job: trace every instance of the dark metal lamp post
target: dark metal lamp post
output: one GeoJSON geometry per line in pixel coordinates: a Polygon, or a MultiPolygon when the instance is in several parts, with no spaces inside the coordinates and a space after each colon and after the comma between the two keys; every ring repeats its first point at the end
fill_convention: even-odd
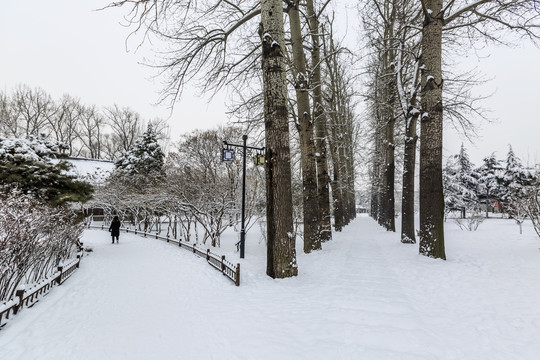
{"type": "MultiPolygon", "coordinates": [[[[241,220],[240,245],[240,258],[244,258],[245,254],[245,203],[246,181],[246,158],[248,149],[264,152],[265,147],[261,147],[263,148],[247,146],[246,144],[248,136],[244,134],[242,137],[243,141],[243,145],[229,143],[226,141],[222,141],[226,147],[222,150],[222,161],[234,161],[234,149],[231,149],[231,147],[239,147],[243,149],[243,170],[242,197],[241,220]]],[[[255,160],[255,165],[264,165],[264,155],[258,153],[255,160]]]]}

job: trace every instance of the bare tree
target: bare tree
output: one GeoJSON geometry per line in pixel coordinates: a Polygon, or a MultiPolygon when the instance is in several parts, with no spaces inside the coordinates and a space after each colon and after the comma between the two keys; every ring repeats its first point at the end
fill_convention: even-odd
{"type": "Polygon", "coordinates": [[[257,51],[260,46],[252,30],[261,13],[260,2],[256,0],[220,1],[169,0],[159,1],[132,0],[113,1],[108,7],[131,7],[130,13],[125,17],[130,25],[135,27],[134,32],[143,29],[145,39],[153,37],[175,45],[167,51],[162,52],[158,63],[152,64],[164,78],[166,83],[162,93],[162,100],[167,100],[173,103],[181,95],[184,85],[189,81],[197,81],[203,90],[217,90],[227,83],[249,77],[256,69],[260,55],[257,51]],[[249,30],[250,23],[253,27],[249,30]]]}
{"type": "MultiPolygon", "coordinates": [[[[79,125],[77,129],[77,135],[79,140],[82,144],[82,154],[88,154],[89,158],[98,159],[102,158],[104,148],[104,140],[103,129],[105,126],[105,120],[102,114],[97,109],[95,106],[87,107],[80,105],[78,111],[80,117],[79,121],[79,125]]],[[[112,159],[119,152],[115,151],[109,154],[109,158],[112,159]]]]}
{"type": "MultiPolygon", "coordinates": [[[[183,214],[179,214],[179,218],[188,218],[192,216],[195,221],[199,223],[204,230],[203,242],[210,238],[212,246],[220,246],[220,235],[232,221],[236,221],[236,216],[240,213],[241,205],[241,198],[242,164],[240,159],[230,162],[222,162],[218,155],[223,145],[223,139],[238,138],[240,133],[236,128],[222,129],[215,130],[196,131],[184,136],[177,146],[177,153],[171,154],[171,165],[168,171],[168,190],[181,206],[183,214]]],[[[247,212],[249,219],[253,214],[252,209],[248,200],[247,212]]],[[[248,193],[247,199],[254,199],[253,194],[248,193]]]]}
{"type": "Polygon", "coordinates": [[[325,66],[324,97],[329,121],[328,132],[329,145],[332,162],[332,194],[334,213],[334,225],[336,231],[340,231],[356,216],[355,205],[353,140],[356,139],[353,135],[356,129],[355,122],[353,97],[355,92],[352,85],[354,79],[350,74],[350,70],[345,65],[345,61],[341,57],[343,53],[341,46],[337,46],[334,39],[331,20],[328,23],[323,42],[323,49],[325,66]]]}
{"type": "Polygon", "coordinates": [[[319,205],[317,197],[317,172],[315,159],[314,128],[312,119],[309,94],[310,90],[309,77],[307,71],[302,32],[302,25],[300,20],[299,1],[290,1],[288,9],[291,36],[292,54],[293,61],[292,68],[292,72],[296,97],[297,117],[296,127],[299,132],[302,176],[303,212],[304,234],[304,252],[307,253],[321,248],[321,240],[319,230],[319,205]]]}
{"type": "Polygon", "coordinates": [[[319,227],[321,241],[327,241],[332,238],[330,208],[330,179],[328,173],[327,146],[327,118],[324,109],[322,90],[321,69],[320,33],[321,29],[319,19],[324,8],[329,1],[325,2],[321,9],[316,10],[316,5],[314,0],[307,0],[306,5],[311,41],[311,59],[312,65],[311,74],[312,78],[313,108],[313,118],[315,129],[315,154],[317,170],[317,184],[319,212],[319,227]]]}
{"type": "Polygon", "coordinates": [[[444,218],[444,204],[442,178],[443,101],[442,54],[443,47],[452,42],[452,36],[457,36],[474,41],[479,38],[496,41],[500,41],[500,30],[508,29],[531,39],[537,39],[540,28],[539,0],[517,0],[510,1],[492,0],[462,1],[420,0],[423,14],[421,69],[421,105],[422,109],[421,122],[420,161],[420,253],[430,257],[446,259],[443,222],[444,218]],[[449,36],[443,44],[443,31],[449,36]]]}
{"type": "Polygon", "coordinates": [[[395,231],[395,157],[396,145],[395,132],[396,122],[400,116],[397,105],[397,96],[398,92],[397,85],[397,65],[400,47],[399,43],[404,25],[401,21],[401,10],[406,2],[394,0],[387,1],[371,0],[362,10],[368,45],[373,53],[372,57],[374,58],[370,64],[376,78],[371,84],[376,87],[371,98],[374,115],[378,120],[375,130],[381,132],[381,142],[377,143],[378,165],[380,172],[380,178],[378,182],[381,188],[379,193],[377,218],[380,224],[390,231],[395,231]]]}
{"type": "Polygon", "coordinates": [[[18,130],[17,118],[14,113],[13,104],[8,94],[4,92],[0,92],[0,134],[7,137],[17,137],[19,129],[18,130]]]}
{"type": "Polygon", "coordinates": [[[205,2],[197,2],[189,0],[166,0],[161,2],[138,0],[124,0],[111,3],[110,7],[126,5],[132,6],[131,21],[138,29],[145,27],[147,35],[153,35],[175,44],[174,48],[166,54],[162,64],[157,66],[168,79],[162,95],[174,101],[180,94],[185,83],[200,74],[199,79],[203,89],[218,89],[227,83],[244,78],[256,70],[259,57],[258,49],[262,45],[262,71],[265,114],[265,129],[267,156],[266,174],[267,178],[268,259],[267,275],[280,278],[297,275],[295,240],[292,227],[291,179],[287,101],[287,85],[285,75],[285,45],[283,33],[283,8],[279,0],[264,0],[260,3],[256,0],[205,2]],[[245,31],[245,25],[259,15],[262,20],[259,30],[260,42],[255,40],[253,31],[245,31]]]}
{"type": "Polygon", "coordinates": [[[267,275],[276,278],[282,278],[296,276],[298,271],[296,258],[295,237],[293,232],[291,176],[287,99],[286,67],[283,16],[281,1],[277,0],[264,0],[261,5],[262,19],[259,30],[259,35],[262,42],[262,59],[266,148],[267,237],[267,275]]]}
{"type": "Polygon", "coordinates": [[[21,85],[16,88],[12,97],[13,115],[17,118],[17,122],[20,129],[17,135],[27,137],[31,135],[39,136],[41,135],[48,136],[50,130],[47,126],[49,117],[55,112],[55,107],[52,98],[43,89],[37,88],[33,90],[29,87],[25,85],[21,85]]]}
{"type": "Polygon", "coordinates": [[[74,143],[77,137],[77,130],[81,116],[81,107],[78,100],[66,94],[60,100],[59,104],[55,105],[56,110],[47,117],[47,122],[51,132],[51,137],[55,140],[67,144],[69,147],[69,154],[70,156],[75,154],[74,143]]]}
{"type": "MultiPolygon", "coordinates": [[[[117,105],[105,109],[105,117],[112,130],[111,140],[121,153],[127,151],[134,144],[138,137],[142,133],[143,125],[142,120],[139,114],[127,107],[122,108],[117,105]]],[[[115,157],[119,154],[115,153],[115,157]]]]}

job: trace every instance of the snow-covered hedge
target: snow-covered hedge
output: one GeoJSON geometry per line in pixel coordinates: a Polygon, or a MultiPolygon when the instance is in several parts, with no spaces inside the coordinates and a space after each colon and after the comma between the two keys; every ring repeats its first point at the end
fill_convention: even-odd
{"type": "Polygon", "coordinates": [[[6,196],[0,196],[0,301],[8,300],[13,297],[18,286],[22,284],[33,284],[46,277],[64,260],[73,257],[78,240],[83,230],[83,224],[76,222],[77,215],[66,206],[58,207],[51,207],[37,201],[29,196],[15,192],[6,196]]]}

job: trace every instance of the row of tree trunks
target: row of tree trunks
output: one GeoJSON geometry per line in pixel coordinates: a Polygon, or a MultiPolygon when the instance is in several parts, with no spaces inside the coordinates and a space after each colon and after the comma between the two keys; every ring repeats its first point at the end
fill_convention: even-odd
{"type": "Polygon", "coordinates": [[[293,64],[292,71],[294,77],[298,118],[297,128],[299,132],[303,189],[302,188],[304,235],[304,252],[308,253],[314,250],[321,249],[321,242],[319,226],[319,210],[317,180],[317,172],[315,155],[314,132],[314,128],[311,116],[311,112],[309,96],[309,84],[304,51],[299,9],[298,10],[299,3],[295,2],[289,10],[289,15],[292,49],[293,64]]]}
{"type": "Polygon", "coordinates": [[[326,142],[327,134],[327,118],[323,103],[321,72],[320,41],[320,27],[318,18],[315,11],[314,0],[307,0],[306,5],[309,22],[312,50],[311,49],[312,63],[313,115],[315,126],[315,154],[317,170],[317,185],[319,212],[319,228],[321,241],[326,241],[331,240],[332,236],[331,224],[330,201],[330,179],[328,173],[327,146],[326,142]]]}
{"type": "Polygon", "coordinates": [[[334,209],[334,226],[336,231],[341,231],[356,215],[356,211],[354,187],[354,166],[352,153],[353,149],[353,115],[351,109],[351,97],[348,91],[343,71],[339,66],[335,44],[330,30],[329,39],[323,44],[324,55],[329,81],[329,93],[326,100],[329,111],[329,130],[328,135],[333,174],[332,187],[332,194],[334,209]]]}

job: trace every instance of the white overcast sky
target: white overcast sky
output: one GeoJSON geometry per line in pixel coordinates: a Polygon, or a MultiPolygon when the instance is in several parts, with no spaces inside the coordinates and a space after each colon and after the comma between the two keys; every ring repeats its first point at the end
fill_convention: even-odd
{"type": "Polygon", "coordinates": [[[0,87],[9,92],[18,84],[27,84],[32,87],[40,87],[57,99],[65,93],[80,98],[82,104],[108,106],[115,104],[129,107],[138,112],[146,119],[158,117],[169,118],[173,136],[198,128],[207,128],[217,124],[225,124],[227,119],[223,98],[218,97],[209,104],[208,99],[195,96],[197,89],[188,89],[182,101],[178,103],[172,116],[167,105],[155,106],[159,98],[160,79],[153,79],[154,71],[141,63],[144,57],[153,57],[152,52],[145,48],[137,49],[138,42],[134,41],[126,46],[126,39],[131,31],[120,24],[127,9],[109,9],[101,11],[92,11],[108,4],[108,0],[3,0],[0,14],[0,87]]]}
{"type": "MultiPolygon", "coordinates": [[[[170,112],[166,106],[155,106],[160,88],[159,79],[152,80],[153,70],[139,64],[143,57],[153,55],[145,48],[135,51],[137,43],[133,42],[126,48],[125,40],[130,31],[119,25],[126,10],[116,9],[92,11],[108,4],[107,0],[4,0],[0,15],[0,85],[2,90],[11,91],[18,83],[42,88],[56,98],[66,93],[79,98],[83,103],[104,106],[116,104],[129,107],[138,112],[146,119],[157,117],[169,118],[170,112]]],[[[445,131],[445,155],[458,152],[461,141],[465,143],[474,162],[479,165],[483,157],[495,151],[499,158],[505,158],[509,143],[524,162],[540,162],[540,117],[538,113],[540,105],[540,50],[529,44],[524,43],[513,49],[503,48],[494,48],[482,51],[483,57],[480,61],[473,56],[463,60],[468,65],[477,65],[492,81],[478,91],[482,93],[496,92],[483,106],[491,110],[490,116],[496,122],[483,125],[478,139],[472,144],[456,135],[449,126],[445,131]]],[[[227,120],[223,97],[217,97],[209,104],[206,99],[195,96],[197,89],[188,89],[170,119],[173,137],[196,128],[207,128],[217,124],[225,124],[227,120]]],[[[349,29],[347,36],[355,36],[354,31],[349,29]]],[[[349,12],[349,17],[354,16],[354,12],[349,12]]]]}

